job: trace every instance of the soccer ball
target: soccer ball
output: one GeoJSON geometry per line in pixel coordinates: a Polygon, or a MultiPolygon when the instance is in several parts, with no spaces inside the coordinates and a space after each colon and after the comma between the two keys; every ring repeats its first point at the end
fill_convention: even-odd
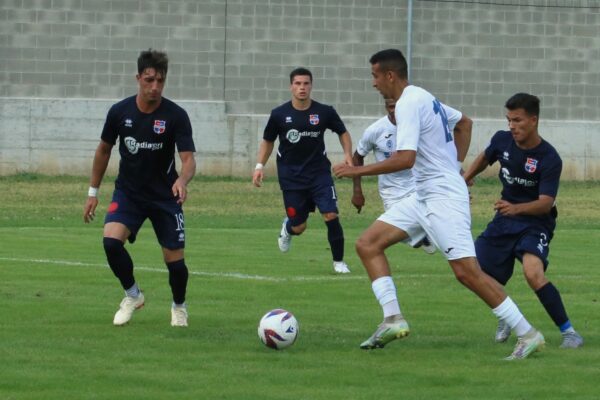
{"type": "Polygon", "coordinates": [[[263,344],[270,348],[277,350],[286,348],[292,345],[295,341],[297,337],[299,329],[298,322],[292,313],[282,309],[274,309],[265,314],[261,319],[258,326],[258,335],[263,344]]]}

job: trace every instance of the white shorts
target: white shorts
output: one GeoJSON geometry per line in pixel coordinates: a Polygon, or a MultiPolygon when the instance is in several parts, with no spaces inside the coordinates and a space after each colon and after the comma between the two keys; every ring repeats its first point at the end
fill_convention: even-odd
{"type": "Polygon", "coordinates": [[[398,206],[394,206],[378,219],[405,231],[411,239],[415,238],[419,233],[424,231],[429,239],[434,243],[447,260],[452,260],[476,256],[471,230],[471,221],[470,210],[468,201],[445,199],[422,201],[416,200],[416,196],[412,195],[410,201],[400,202],[398,206]]]}
{"type": "Polygon", "coordinates": [[[413,247],[419,243],[426,235],[425,231],[414,218],[414,216],[418,211],[418,202],[416,198],[416,194],[414,192],[391,204],[386,205],[385,212],[377,219],[395,227],[407,233],[409,237],[401,242],[413,247]]]}

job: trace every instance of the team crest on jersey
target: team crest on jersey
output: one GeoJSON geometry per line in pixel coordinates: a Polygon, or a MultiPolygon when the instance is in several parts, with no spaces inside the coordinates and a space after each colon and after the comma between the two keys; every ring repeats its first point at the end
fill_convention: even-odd
{"type": "Polygon", "coordinates": [[[310,114],[309,117],[309,121],[311,125],[318,125],[319,123],[319,115],[317,114],[310,114]]]}
{"type": "Polygon", "coordinates": [[[155,120],[154,123],[153,129],[156,134],[161,134],[165,132],[166,126],[166,121],[162,120],[155,120]]]}
{"type": "Polygon", "coordinates": [[[533,173],[536,171],[537,167],[538,160],[531,158],[527,158],[525,165],[525,170],[529,173],[533,173]]]}

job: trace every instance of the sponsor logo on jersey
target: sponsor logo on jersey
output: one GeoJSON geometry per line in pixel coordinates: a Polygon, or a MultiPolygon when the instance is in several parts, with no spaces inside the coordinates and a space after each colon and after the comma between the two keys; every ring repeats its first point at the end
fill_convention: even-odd
{"type": "Polygon", "coordinates": [[[312,125],[318,125],[319,123],[319,115],[317,114],[310,114],[309,117],[309,123],[312,125]]]}
{"type": "Polygon", "coordinates": [[[290,116],[286,116],[285,122],[288,123],[292,123],[292,117],[290,116]]]}
{"type": "Polygon", "coordinates": [[[151,151],[159,150],[163,148],[163,143],[141,142],[137,142],[135,138],[131,137],[124,137],[124,143],[128,150],[132,154],[137,154],[140,149],[147,149],[151,151]]]}
{"type": "Polygon", "coordinates": [[[155,120],[154,123],[153,129],[156,134],[161,134],[165,132],[166,126],[166,121],[162,120],[155,120]]]}
{"type": "Polygon", "coordinates": [[[535,186],[537,182],[535,181],[528,180],[520,177],[512,177],[510,174],[509,170],[507,168],[503,167],[502,169],[501,167],[501,172],[504,179],[509,185],[518,184],[526,187],[530,187],[535,186]]]}
{"type": "Polygon", "coordinates": [[[124,123],[124,126],[127,127],[131,128],[133,125],[133,121],[129,118],[127,118],[124,123]]]}
{"type": "Polygon", "coordinates": [[[526,161],[525,165],[525,169],[528,173],[532,173],[536,171],[538,160],[531,158],[527,158],[526,161]]]}
{"type": "Polygon", "coordinates": [[[289,142],[292,143],[296,143],[300,141],[301,137],[311,137],[315,138],[319,136],[321,132],[319,131],[305,131],[301,132],[295,129],[291,129],[286,133],[286,137],[289,142]]]}

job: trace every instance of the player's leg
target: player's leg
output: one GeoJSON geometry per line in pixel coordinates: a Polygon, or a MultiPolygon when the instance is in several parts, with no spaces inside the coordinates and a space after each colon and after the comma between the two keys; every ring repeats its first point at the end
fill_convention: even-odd
{"type": "Polygon", "coordinates": [[[412,238],[422,236],[423,232],[413,217],[415,211],[416,198],[408,198],[390,208],[362,233],[356,243],[356,250],[367,272],[372,283],[372,290],[382,309],[384,319],[372,336],[362,343],[360,347],[364,349],[383,347],[392,340],[407,336],[409,332],[409,327],[401,311],[394,282],[391,276],[391,272],[385,251],[388,247],[401,241],[409,242],[412,238]]]}
{"type": "Polygon", "coordinates": [[[109,266],[125,291],[125,295],[113,320],[114,325],[121,326],[129,322],[134,311],[143,307],[145,299],[135,280],[133,272],[134,268],[132,260],[124,245],[126,240],[134,242],[138,231],[144,220],[144,215],[134,202],[130,201],[122,191],[115,190],[112,201],[108,209],[105,219],[103,243],[105,252],[109,266]]]}
{"type": "MultiPolygon", "coordinates": [[[[531,253],[524,253],[522,259],[524,274],[529,285],[536,294],[539,300],[544,307],[548,314],[559,329],[563,337],[562,348],[577,348],[583,346],[583,339],[579,333],[575,331],[569,319],[559,291],[546,277],[544,272],[547,265],[543,260],[536,255],[531,253]]],[[[546,261],[547,251],[542,253],[542,256],[546,261]]]]}
{"type": "Polygon", "coordinates": [[[337,196],[334,184],[330,176],[328,176],[321,182],[317,182],[314,186],[310,188],[310,201],[318,208],[327,227],[327,238],[329,243],[332,256],[334,272],[342,274],[350,273],[348,266],[344,261],[344,255],[345,241],[343,229],[339,217],[339,211],[337,205],[337,196]]]}
{"type": "MultiPolygon", "coordinates": [[[[309,193],[304,190],[283,190],[283,199],[286,215],[283,220],[282,225],[278,239],[278,244],[280,251],[285,252],[289,251],[291,244],[292,237],[303,233],[307,226],[308,215],[311,210],[311,202],[309,205],[309,193]]],[[[312,211],[314,211],[314,205],[312,205],[312,211]]]]}
{"type": "MultiPolygon", "coordinates": [[[[494,279],[504,287],[513,274],[515,257],[513,251],[515,245],[520,235],[506,234],[500,232],[499,225],[493,220],[475,242],[475,247],[477,259],[483,271],[494,279]]],[[[495,342],[502,343],[507,341],[511,333],[511,327],[503,320],[499,318],[495,336],[495,342]]]]}
{"type": "Polygon", "coordinates": [[[507,296],[502,286],[492,278],[481,270],[477,261],[470,228],[470,214],[468,202],[447,199],[438,201],[430,201],[423,205],[427,211],[418,215],[426,215],[425,227],[429,236],[446,257],[456,277],[461,283],[479,296],[492,310],[498,319],[505,320],[520,338],[512,354],[506,359],[519,359],[524,358],[543,347],[544,339],[542,335],[530,325],[511,298],[507,296]]]}
{"type": "Polygon", "coordinates": [[[151,221],[155,232],[162,249],[164,261],[168,269],[169,275],[169,283],[172,294],[171,317],[171,325],[178,327],[188,327],[188,318],[187,307],[185,301],[189,274],[184,256],[185,238],[184,215],[181,206],[174,201],[161,201],[155,203],[149,217],[151,221]]]}

